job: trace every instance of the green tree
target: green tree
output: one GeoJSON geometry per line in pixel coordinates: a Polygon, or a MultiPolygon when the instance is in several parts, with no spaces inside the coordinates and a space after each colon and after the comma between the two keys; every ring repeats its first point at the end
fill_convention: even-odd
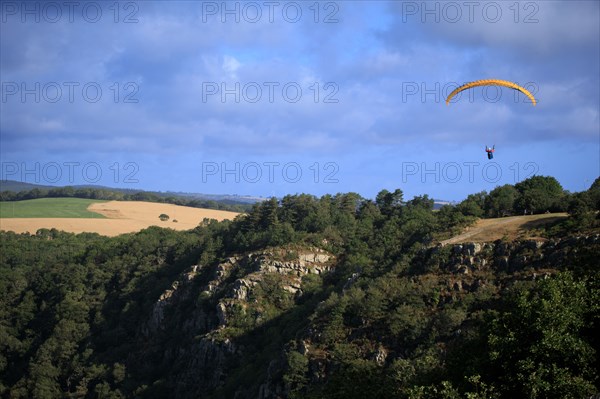
{"type": "Polygon", "coordinates": [[[592,208],[598,211],[600,211],[600,177],[599,177],[595,179],[595,180],[588,190],[589,198],[592,208]]]}
{"type": "Polygon", "coordinates": [[[571,218],[568,222],[571,228],[579,230],[580,229],[584,229],[592,226],[595,220],[595,213],[592,202],[590,191],[574,194],[569,201],[568,212],[571,218]]]}
{"type": "Polygon", "coordinates": [[[389,216],[402,205],[403,197],[403,191],[397,188],[394,192],[390,192],[384,189],[379,192],[376,197],[375,203],[380,210],[382,214],[389,216]]]}
{"type": "Polygon", "coordinates": [[[424,196],[418,196],[412,197],[414,198],[407,202],[407,207],[419,207],[428,210],[432,210],[434,205],[434,200],[431,198],[426,194],[422,195],[424,196]]]}
{"type": "Polygon", "coordinates": [[[290,351],[287,355],[287,368],[283,377],[283,381],[286,385],[287,390],[289,391],[292,397],[303,397],[299,393],[306,385],[308,381],[307,375],[309,362],[307,357],[296,351],[290,351]]]}
{"type": "Polygon", "coordinates": [[[259,222],[259,226],[264,229],[277,225],[279,221],[278,214],[278,210],[279,206],[278,201],[274,196],[268,200],[263,202],[259,208],[259,213],[260,217],[259,222]]]}
{"type": "Polygon", "coordinates": [[[515,202],[515,208],[519,213],[527,211],[528,212],[539,213],[549,211],[562,211],[566,210],[566,206],[564,199],[566,195],[561,185],[554,177],[544,176],[534,176],[514,185],[520,195],[515,202]]]}
{"type": "Polygon", "coordinates": [[[488,217],[500,217],[512,214],[514,210],[515,202],[519,194],[517,190],[514,186],[508,184],[506,185],[500,186],[491,191],[485,200],[485,212],[488,217]]]}
{"type": "Polygon", "coordinates": [[[499,370],[499,384],[507,397],[548,398],[582,398],[595,392],[596,371],[594,367],[594,350],[584,338],[582,331],[588,327],[588,313],[598,311],[598,294],[591,295],[584,283],[575,281],[570,273],[562,273],[550,279],[540,281],[530,289],[522,286],[515,289],[508,298],[505,310],[491,322],[488,337],[490,359],[493,367],[499,370]]]}
{"type": "Polygon", "coordinates": [[[468,195],[467,198],[457,205],[457,209],[465,216],[471,216],[480,217],[484,216],[485,202],[487,195],[487,191],[483,191],[475,194],[468,195]]]}

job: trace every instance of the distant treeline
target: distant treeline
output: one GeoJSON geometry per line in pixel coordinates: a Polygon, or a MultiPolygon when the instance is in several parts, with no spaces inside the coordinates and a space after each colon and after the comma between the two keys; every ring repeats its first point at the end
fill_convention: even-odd
{"type": "Polygon", "coordinates": [[[199,208],[203,208],[230,211],[239,212],[245,212],[251,208],[252,204],[237,204],[211,200],[179,197],[173,196],[163,196],[148,192],[142,191],[130,194],[115,190],[92,188],[76,188],[68,186],[49,189],[40,189],[36,188],[29,190],[16,192],[10,191],[4,191],[0,192],[0,201],[14,201],[27,200],[41,198],[51,198],[66,197],[90,199],[105,200],[134,201],[141,201],[163,203],[199,208]]]}
{"type": "MultiPolygon", "coordinates": [[[[600,178],[597,178],[588,190],[575,193],[571,193],[564,189],[554,177],[544,176],[534,176],[514,185],[508,184],[497,187],[490,192],[484,191],[470,195],[464,200],[455,206],[461,215],[485,218],[493,218],[513,215],[536,214],[550,212],[568,212],[575,215],[586,213],[591,210],[600,211],[600,178]]],[[[243,204],[225,200],[219,201],[158,194],[144,191],[130,193],[116,190],[93,188],[76,188],[68,186],[50,189],[42,189],[36,188],[29,190],[16,192],[12,191],[0,191],[0,201],[15,201],[42,198],[71,197],[89,199],[131,201],[142,201],[173,204],[198,208],[202,208],[240,212],[248,212],[253,208],[253,204],[243,204]]],[[[398,200],[397,196],[384,190],[378,194],[376,201],[384,201],[383,197],[390,196],[404,207],[406,203],[398,200]]],[[[433,200],[427,197],[427,198],[433,208],[433,200]]],[[[446,204],[443,208],[452,206],[446,204]]]]}

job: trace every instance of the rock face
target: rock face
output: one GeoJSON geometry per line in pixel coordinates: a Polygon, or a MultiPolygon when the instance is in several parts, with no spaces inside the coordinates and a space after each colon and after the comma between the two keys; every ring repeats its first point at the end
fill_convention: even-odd
{"type": "MultiPolygon", "coordinates": [[[[245,312],[250,295],[257,285],[263,281],[265,275],[270,274],[282,275],[282,290],[296,297],[302,296],[302,277],[312,274],[320,275],[333,270],[333,256],[318,248],[309,248],[299,251],[273,250],[248,254],[244,257],[230,258],[226,265],[219,265],[217,269],[220,273],[215,280],[211,281],[210,286],[217,286],[223,282],[225,276],[229,276],[232,270],[244,270],[248,272],[241,278],[236,279],[228,288],[228,293],[217,303],[217,313],[219,320],[219,327],[226,327],[233,312],[240,311],[245,312]]],[[[255,315],[257,319],[262,319],[263,315],[259,312],[255,315]]]]}
{"type": "MultiPolygon", "coordinates": [[[[180,398],[194,391],[194,397],[205,397],[232,385],[232,378],[240,378],[239,362],[249,351],[247,342],[264,339],[262,328],[280,314],[273,315],[274,301],[284,301],[290,310],[305,297],[306,281],[312,281],[335,270],[336,260],[333,255],[317,248],[277,248],[233,256],[211,266],[195,265],[186,270],[163,292],[158,296],[146,323],[140,327],[139,333],[147,348],[154,348],[152,361],[161,361],[170,372],[166,385],[173,388],[169,395],[180,398]],[[258,331],[248,338],[244,342],[244,334],[249,330],[258,331]]],[[[453,300],[468,292],[499,289],[494,284],[507,284],[509,279],[539,279],[546,278],[579,254],[577,250],[586,246],[600,244],[600,235],[560,240],[533,240],[512,242],[474,243],[441,246],[425,249],[414,258],[415,267],[425,265],[447,286],[440,289],[440,301],[453,300]]],[[[306,378],[310,381],[325,381],[333,367],[326,351],[319,347],[319,336],[323,333],[312,323],[294,331],[283,342],[280,353],[272,359],[262,359],[261,370],[262,381],[254,381],[252,386],[240,384],[236,391],[225,393],[223,397],[274,399],[287,397],[287,390],[283,377],[286,366],[285,351],[294,350],[306,360],[306,378]]],[[[383,367],[404,353],[388,342],[377,342],[364,355],[383,367]]],[[[356,273],[338,285],[340,295],[352,287],[361,275],[356,273]]],[[[305,321],[306,315],[293,315],[305,321]]]]}
{"type": "MultiPolygon", "coordinates": [[[[482,290],[496,293],[505,286],[517,280],[527,280],[544,279],[571,263],[582,252],[582,248],[595,246],[596,249],[600,243],[600,235],[561,240],[527,240],[508,243],[500,241],[489,243],[466,243],[433,247],[422,250],[413,260],[414,279],[422,277],[424,281],[434,281],[438,283],[440,300],[448,302],[458,300],[464,293],[482,290]]],[[[294,351],[306,359],[308,366],[304,377],[313,382],[326,382],[330,372],[336,368],[336,360],[327,347],[319,338],[323,332],[317,324],[309,327],[303,335],[297,337],[294,351]]],[[[384,367],[397,359],[407,358],[406,349],[398,345],[397,340],[376,337],[371,340],[368,334],[360,335],[354,332],[359,347],[366,340],[363,356],[384,367]]],[[[280,397],[286,397],[283,383],[269,377],[259,395],[260,399],[274,399],[280,397]],[[279,392],[284,392],[284,396],[278,396],[279,392]]],[[[347,290],[358,277],[358,273],[348,278],[341,290],[347,290]]],[[[458,335],[462,333],[461,329],[456,329],[453,334],[458,335]]]]}
{"type": "Polygon", "coordinates": [[[572,251],[576,251],[576,244],[592,245],[600,242],[600,235],[572,238],[555,241],[541,239],[510,242],[497,241],[492,243],[467,243],[444,246],[440,245],[429,250],[425,257],[430,258],[432,254],[439,254],[442,250],[450,254],[436,265],[442,270],[448,270],[454,273],[467,275],[478,269],[492,268],[498,270],[513,273],[528,268],[559,268],[565,257],[572,251]]]}
{"type": "Polygon", "coordinates": [[[274,260],[275,254],[272,252],[267,252],[248,255],[250,261],[256,265],[256,271],[295,275],[299,277],[309,274],[320,274],[333,270],[329,262],[332,258],[332,256],[317,248],[313,248],[313,252],[307,252],[297,253],[297,259],[284,261],[274,260]]]}
{"type": "MultiPolygon", "coordinates": [[[[156,348],[156,355],[170,367],[180,370],[168,384],[175,387],[173,397],[185,397],[185,393],[195,392],[195,397],[202,397],[220,387],[228,377],[228,365],[232,359],[244,352],[230,336],[229,328],[237,326],[240,316],[251,312],[256,324],[267,320],[268,315],[263,313],[253,297],[254,291],[271,274],[271,280],[278,282],[281,295],[297,298],[302,296],[302,278],[308,275],[320,275],[334,270],[335,258],[330,254],[317,248],[283,249],[278,248],[227,258],[212,267],[194,265],[186,270],[158,297],[146,322],[138,330],[149,347],[156,348]],[[175,335],[179,337],[176,343],[168,342],[169,350],[159,351],[166,337],[175,335]]],[[[282,385],[265,383],[260,389],[262,397],[268,398],[281,396],[282,385]]],[[[280,370],[282,359],[275,359],[269,368],[267,381],[274,378],[276,370],[280,370]]]]}
{"type": "Polygon", "coordinates": [[[380,346],[377,351],[374,355],[374,359],[380,366],[384,365],[387,358],[388,354],[387,350],[382,346],[380,346]]]}
{"type": "Polygon", "coordinates": [[[468,291],[474,291],[490,285],[488,279],[490,275],[500,276],[502,281],[507,284],[517,279],[534,280],[538,278],[546,278],[572,263],[577,257],[581,248],[591,248],[600,244],[600,235],[592,235],[554,240],[542,239],[532,239],[510,242],[499,241],[483,243],[471,243],[440,245],[422,251],[417,260],[417,264],[426,264],[426,270],[451,274],[447,279],[447,288],[449,292],[460,293],[468,291]]]}
{"type": "Polygon", "coordinates": [[[156,333],[159,330],[165,330],[165,325],[163,322],[165,318],[165,312],[168,308],[177,304],[177,302],[187,299],[190,292],[189,287],[190,284],[197,274],[199,267],[198,265],[194,265],[181,275],[180,279],[173,282],[171,288],[167,290],[162,294],[154,305],[150,319],[142,329],[142,333],[146,336],[156,333]]]}

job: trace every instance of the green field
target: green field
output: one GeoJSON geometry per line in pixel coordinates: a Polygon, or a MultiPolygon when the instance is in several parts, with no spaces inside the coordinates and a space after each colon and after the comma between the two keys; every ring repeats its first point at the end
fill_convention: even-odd
{"type": "Polygon", "coordinates": [[[0,218],[105,218],[104,216],[87,210],[88,206],[93,203],[105,202],[107,201],[75,198],[42,198],[38,199],[17,201],[0,201],[0,218]]]}

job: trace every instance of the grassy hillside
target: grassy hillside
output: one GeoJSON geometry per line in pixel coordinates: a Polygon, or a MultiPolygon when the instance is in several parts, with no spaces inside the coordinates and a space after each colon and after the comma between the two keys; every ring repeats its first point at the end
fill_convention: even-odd
{"type": "Polygon", "coordinates": [[[0,202],[0,218],[106,218],[98,213],[88,211],[87,207],[91,204],[105,201],[75,198],[41,198],[39,199],[16,201],[6,201],[0,202]]]}

